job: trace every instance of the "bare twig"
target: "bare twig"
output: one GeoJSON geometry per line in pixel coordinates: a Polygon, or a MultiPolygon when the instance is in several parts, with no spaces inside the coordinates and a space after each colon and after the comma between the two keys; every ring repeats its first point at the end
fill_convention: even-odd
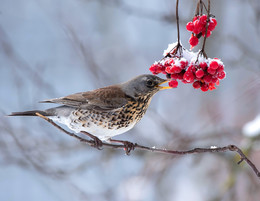
{"type": "Polygon", "coordinates": [[[196,14],[194,15],[199,15],[199,6],[201,6],[201,14],[202,16],[203,7],[203,5],[207,13],[207,20],[205,33],[203,41],[202,49],[199,51],[196,62],[197,64],[200,55],[201,55],[206,58],[208,58],[206,53],[205,51],[205,47],[207,36],[208,28],[211,14],[210,13],[210,0],[208,0],[208,9],[206,9],[206,7],[205,3],[201,0],[199,0],[197,4],[196,14]]]}
{"type": "MultiPolygon", "coordinates": [[[[201,148],[195,148],[190,150],[182,151],[175,150],[163,149],[153,147],[149,147],[141,145],[135,143],[133,144],[135,149],[137,148],[141,150],[145,150],[159,153],[163,153],[177,155],[197,154],[202,153],[209,153],[224,152],[231,151],[236,152],[238,153],[240,157],[240,161],[237,163],[239,164],[243,161],[244,161],[250,166],[260,180],[260,173],[258,169],[256,167],[253,162],[250,161],[240,148],[239,148],[235,145],[228,145],[223,147],[219,147],[201,148]]],[[[55,123],[50,119],[49,118],[38,113],[36,113],[36,115],[50,123],[54,126],[68,135],[86,143],[91,146],[95,146],[95,144],[94,140],[88,140],[66,130],[61,127],[55,123]]],[[[125,148],[125,145],[118,144],[114,144],[103,142],[102,141],[102,146],[106,147],[115,148],[125,148]]]]}
{"type": "Polygon", "coordinates": [[[210,0],[208,0],[208,4],[207,15],[207,20],[205,34],[202,47],[201,52],[207,59],[207,56],[205,52],[205,46],[207,37],[208,27],[210,19],[210,0]]]}
{"type": "Polygon", "coordinates": [[[180,32],[179,25],[180,27],[178,10],[179,6],[179,0],[176,0],[176,8],[175,6],[176,13],[176,17],[177,33],[177,45],[174,47],[173,47],[171,51],[170,51],[161,59],[159,60],[161,61],[167,57],[168,57],[173,53],[175,56],[178,52],[178,50],[181,56],[182,52],[182,48],[183,48],[180,41],[180,32]]]}
{"type": "Polygon", "coordinates": [[[196,8],[195,16],[199,15],[199,10],[200,12],[199,8],[200,10],[201,0],[198,0],[196,8]]]}
{"type": "Polygon", "coordinates": [[[177,46],[181,45],[180,44],[180,34],[179,23],[179,19],[178,8],[179,0],[176,0],[176,16],[177,30],[177,35],[178,39],[177,44],[178,42],[177,46]]]}

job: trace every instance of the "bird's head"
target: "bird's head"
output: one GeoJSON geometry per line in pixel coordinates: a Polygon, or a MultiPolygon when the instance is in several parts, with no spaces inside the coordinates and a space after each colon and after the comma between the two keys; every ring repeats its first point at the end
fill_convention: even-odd
{"type": "Polygon", "coordinates": [[[136,97],[150,95],[152,96],[159,91],[164,89],[168,89],[171,87],[165,86],[160,86],[163,84],[169,81],[154,75],[144,74],[146,75],[141,75],[134,78],[122,84],[122,87],[125,93],[130,96],[132,97],[136,97]]]}

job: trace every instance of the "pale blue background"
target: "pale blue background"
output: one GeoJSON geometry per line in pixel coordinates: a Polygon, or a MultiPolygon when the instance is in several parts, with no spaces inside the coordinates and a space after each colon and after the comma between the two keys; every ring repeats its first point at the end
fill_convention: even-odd
{"type": "MultiPolygon", "coordinates": [[[[135,151],[126,157],[122,150],[106,149],[98,151],[64,134],[39,118],[4,117],[14,111],[49,108],[53,105],[38,104],[38,101],[67,95],[125,81],[139,74],[149,73],[148,69],[151,64],[162,57],[163,50],[167,48],[168,44],[176,41],[176,26],[173,16],[175,12],[174,0],[162,0],[105,1],[101,0],[0,0],[0,108],[1,112],[0,123],[0,200],[12,201],[23,200],[31,201],[110,200],[148,201],[167,200],[179,201],[184,200],[258,200],[260,196],[259,191],[259,181],[248,166],[244,165],[237,166],[233,153],[196,155],[177,157],[140,151],[135,151]]],[[[134,129],[118,138],[127,140],[150,146],[155,146],[181,150],[212,145],[223,146],[234,143],[243,148],[251,147],[250,157],[259,168],[260,164],[259,138],[252,141],[243,135],[241,129],[245,123],[252,120],[260,111],[260,34],[259,15],[260,9],[259,0],[244,1],[240,0],[212,0],[212,13],[216,15],[219,24],[206,44],[207,56],[221,58],[225,65],[227,77],[215,91],[204,93],[189,86],[182,84],[176,89],[161,92],[154,97],[146,116],[134,129]]],[[[180,4],[181,34],[182,44],[188,48],[189,33],[185,29],[185,24],[192,18],[196,1],[182,0],[180,4]]]]}

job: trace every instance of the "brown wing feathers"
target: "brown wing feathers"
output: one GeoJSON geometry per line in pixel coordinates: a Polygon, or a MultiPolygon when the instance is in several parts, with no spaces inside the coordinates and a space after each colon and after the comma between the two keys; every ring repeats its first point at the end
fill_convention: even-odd
{"type": "Polygon", "coordinates": [[[76,107],[80,107],[84,108],[85,107],[87,108],[92,107],[96,109],[100,108],[101,109],[114,109],[119,108],[126,104],[127,102],[127,97],[125,93],[121,90],[119,86],[115,85],[114,86],[106,87],[98,89],[91,91],[79,93],[74,94],[59,98],[46,100],[40,102],[45,103],[56,103],[69,106],[76,107]]]}

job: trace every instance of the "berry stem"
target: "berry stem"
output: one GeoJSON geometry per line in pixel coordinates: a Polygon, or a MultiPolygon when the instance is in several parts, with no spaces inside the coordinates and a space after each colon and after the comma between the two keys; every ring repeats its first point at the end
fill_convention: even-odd
{"type": "Polygon", "coordinates": [[[177,44],[177,50],[180,45],[180,34],[179,23],[179,19],[178,8],[179,0],[176,0],[176,16],[177,30],[177,37],[178,37],[177,41],[178,39],[177,44]]]}
{"type": "MultiPolygon", "coordinates": [[[[210,19],[209,21],[210,15],[210,0],[208,0],[208,4],[207,15],[207,22],[206,27],[205,34],[203,42],[203,47],[202,45],[201,53],[205,56],[206,55],[205,51],[205,47],[207,36],[206,38],[208,30],[208,26],[210,19]]],[[[207,56],[206,57],[207,59],[207,56]]]]}
{"type": "MultiPolygon", "coordinates": [[[[208,11],[208,10],[204,2],[202,0],[201,2],[201,6],[203,9],[203,6],[207,13],[208,11]]],[[[201,12],[202,14],[202,9],[201,12]]]]}
{"type": "Polygon", "coordinates": [[[180,36],[179,21],[179,17],[178,10],[179,0],[176,0],[176,16],[177,32],[177,44],[173,49],[160,60],[161,61],[165,58],[169,56],[171,52],[175,49],[175,54],[174,52],[175,56],[178,52],[179,51],[181,56],[182,52],[182,47],[180,41],[180,36]]]}
{"type": "Polygon", "coordinates": [[[200,11],[202,15],[203,11],[203,5],[205,5],[203,1],[201,0],[200,1],[200,11]]]}
{"type": "Polygon", "coordinates": [[[198,0],[198,1],[196,9],[195,16],[198,16],[200,11],[201,0],[198,0]]]}

